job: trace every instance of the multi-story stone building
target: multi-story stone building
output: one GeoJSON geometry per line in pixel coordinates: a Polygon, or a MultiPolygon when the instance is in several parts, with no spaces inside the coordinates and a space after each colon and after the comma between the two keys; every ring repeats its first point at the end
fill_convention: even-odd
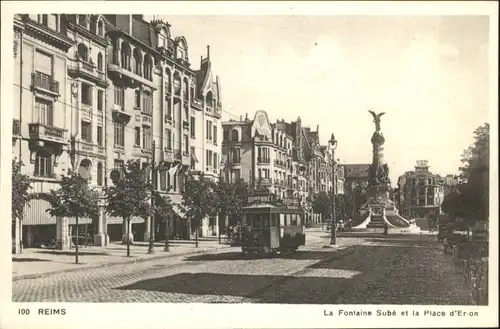
{"type": "MultiPolygon", "coordinates": [[[[273,184],[273,178],[280,180],[274,176],[275,162],[278,151],[282,151],[275,143],[276,136],[282,136],[274,131],[266,112],[262,111],[257,111],[252,121],[248,117],[242,118],[238,121],[232,120],[223,124],[222,161],[224,165],[223,174],[224,179],[231,182],[242,179],[248,183],[252,188],[265,187],[274,192],[279,191],[280,183],[276,185],[273,184]]],[[[278,172],[278,166],[276,166],[276,175],[278,172]]]]}
{"type": "Polygon", "coordinates": [[[48,205],[48,192],[58,186],[56,176],[67,173],[72,168],[69,150],[70,145],[69,141],[73,131],[72,118],[75,112],[71,107],[72,101],[72,89],[66,72],[69,65],[68,51],[74,47],[75,41],[69,35],[65,18],[58,15],[32,15],[15,15],[14,20],[14,67],[13,156],[24,163],[23,172],[29,176],[32,182],[32,192],[35,196],[26,207],[22,226],[17,222],[13,229],[19,233],[25,246],[32,246],[48,241],[47,237],[57,237],[60,246],[67,240],[67,224],[65,228],[62,219],[58,219],[46,212],[48,205]]]}
{"type": "Polygon", "coordinates": [[[398,180],[399,196],[399,210],[402,215],[411,218],[428,218],[432,216],[440,214],[440,207],[443,200],[441,191],[443,186],[440,184],[441,176],[433,174],[429,171],[429,167],[426,160],[418,160],[414,171],[409,171],[400,176],[398,180]]]}
{"type": "MultiPolygon", "coordinates": [[[[327,165],[330,154],[325,154],[325,148],[320,146],[318,132],[311,132],[309,128],[302,127],[300,118],[291,123],[287,123],[283,120],[277,120],[276,124],[271,124],[265,111],[257,111],[253,120],[240,118],[240,121],[232,120],[223,123],[224,135],[223,139],[222,154],[224,165],[223,176],[227,181],[234,181],[241,178],[247,182],[253,187],[263,186],[280,197],[294,197],[300,199],[306,211],[306,221],[320,222],[320,215],[312,212],[310,201],[314,193],[331,190],[332,178],[331,166],[327,165]]],[[[341,166],[337,166],[337,191],[343,192],[343,171],[341,166]]]]}
{"type": "MultiPolygon", "coordinates": [[[[53,218],[45,211],[49,205],[47,199],[49,190],[58,188],[58,178],[70,170],[76,170],[98,188],[111,184],[110,174],[131,159],[140,159],[144,166],[150,166],[154,157],[158,168],[158,189],[171,197],[177,215],[171,218],[171,235],[187,237],[192,231],[179,206],[182,201],[180,194],[188,170],[202,171],[213,180],[219,176],[221,123],[220,83],[218,78],[213,79],[209,54],[201,61],[199,70],[193,70],[189,61],[187,41],[183,37],[171,38],[169,24],[160,20],[146,22],[141,15],[16,15],[14,23],[15,93],[15,104],[13,126],[13,156],[27,164],[22,170],[31,177],[35,197],[26,208],[23,230],[17,225],[26,247],[57,237],[60,248],[68,247],[75,219],[53,218]]],[[[109,240],[125,240],[123,219],[108,216],[102,210],[98,219],[80,219],[80,223],[88,226],[89,234],[95,234],[95,244],[104,245],[109,240]]],[[[131,224],[132,239],[149,239],[150,231],[149,219],[133,218],[131,224]]],[[[202,235],[207,234],[211,223],[216,227],[216,219],[205,219],[200,230],[202,235]]],[[[163,232],[157,223],[156,232],[163,232]]]]}

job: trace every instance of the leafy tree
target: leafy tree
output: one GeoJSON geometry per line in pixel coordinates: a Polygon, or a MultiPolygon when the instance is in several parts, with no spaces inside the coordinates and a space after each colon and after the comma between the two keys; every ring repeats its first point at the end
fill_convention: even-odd
{"type": "Polygon", "coordinates": [[[490,127],[488,122],[474,130],[474,142],[462,155],[462,160],[463,166],[459,168],[461,172],[459,178],[462,183],[459,188],[463,198],[463,205],[464,215],[473,221],[478,220],[487,221],[489,217],[489,162],[490,154],[489,149],[490,145],[489,140],[489,135],[490,127]]]}
{"type": "Polygon", "coordinates": [[[75,254],[75,261],[78,265],[78,256],[79,234],[78,230],[79,222],[79,218],[85,217],[90,218],[96,218],[99,214],[99,208],[98,204],[99,200],[99,193],[90,187],[88,181],[75,172],[69,171],[67,176],[62,176],[59,189],[50,191],[50,196],[49,200],[50,208],[46,210],[53,216],[58,217],[74,217],[76,224],[76,232],[77,240],[75,254]]]}
{"type": "Polygon", "coordinates": [[[196,247],[198,247],[198,232],[202,219],[215,213],[216,209],[216,201],[217,196],[215,192],[217,188],[216,184],[212,181],[205,178],[203,172],[198,175],[189,174],[182,191],[183,201],[182,205],[185,211],[187,218],[190,218],[192,224],[195,229],[195,239],[196,247]]]}
{"type": "MultiPolygon", "coordinates": [[[[13,159],[12,162],[12,199],[11,203],[12,219],[14,227],[18,219],[20,221],[19,225],[22,225],[22,220],[24,216],[24,209],[29,200],[29,191],[31,188],[29,176],[25,174],[22,174],[22,167],[25,165],[20,161],[13,159]]],[[[16,230],[16,234],[15,238],[20,247],[19,251],[21,252],[22,250],[21,236],[18,236],[20,231],[16,230]]]]}
{"type": "Polygon", "coordinates": [[[164,223],[165,235],[165,242],[164,251],[169,251],[169,219],[168,221],[169,216],[173,214],[173,208],[171,200],[168,196],[162,196],[160,193],[156,192],[154,193],[155,201],[154,212],[155,218],[159,218],[164,223]]]}
{"type": "MultiPolygon", "coordinates": [[[[333,203],[332,193],[320,192],[313,195],[312,202],[312,208],[315,213],[320,213],[323,219],[330,218],[332,213],[332,201],[333,203]]],[[[338,194],[335,198],[335,220],[345,219],[346,216],[349,216],[349,212],[353,210],[348,204],[349,202],[347,197],[342,194],[338,194]]]]}
{"type": "MultiPolygon", "coordinates": [[[[221,224],[227,215],[231,218],[235,216],[239,216],[243,207],[246,206],[249,192],[249,186],[241,178],[235,182],[226,182],[220,177],[216,187],[215,207],[219,215],[219,231],[222,226],[221,224]]],[[[219,244],[221,238],[219,233],[219,244]]]]}
{"type": "Polygon", "coordinates": [[[123,218],[123,221],[127,228],[126,233],[126,237],[123,242],[127,244],[127,257],[130,257],[130,222],[133,217],[139,217],[146,218],[155,214],[150,203],[152,186],[149,180],[147,170],[142,168],[139,160],[131,160],[112,176],[113,185],[106,187],[105,192],[107,200],[107,204],[106,211],[109,215],[123,218]]]}

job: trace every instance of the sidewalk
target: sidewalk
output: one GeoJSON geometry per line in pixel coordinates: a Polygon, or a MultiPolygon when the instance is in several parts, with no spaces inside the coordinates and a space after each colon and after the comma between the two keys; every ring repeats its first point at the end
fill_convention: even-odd
{"type": "Polygon", "coordinates": [[[200,238],[198,248],[195,248],[195,240],[171,240],[169,244],[170,249],[169,253],[164,251],[164,243],[158,242],[154,244],[155,249],[153,254],[148,254],[148,242],[135,242],[130,247],[130,257],[126,257],[126,252],[127,246],[117,242],[111,242],[107,247],[96,247],[98,246],[86,247],[80,246],[79,251],[79,264],[75,264],[75,249],[67,250],[59,250],[36,248],[24,249],[22,254],[18,255],[12,255],[12,275],[14,280],[36,277],[52,273],[74,271],[82,269],[95,268],[144,261],[152,259],[164,258],[208,252],[212,252],[220,249],[231,248],[226,244],[219,244],[218,239],[208,238],[204,239],[200,238]]]}

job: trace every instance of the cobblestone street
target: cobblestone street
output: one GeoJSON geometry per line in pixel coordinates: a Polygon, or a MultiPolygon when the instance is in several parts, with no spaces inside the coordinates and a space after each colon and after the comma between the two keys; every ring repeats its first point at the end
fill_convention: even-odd
{"type": "Polygon", "coordinates": [[[393,236],[385,237],[375,234],[371,237],[340,238],[338,243],[344,246],[339,249],[322,248],[328,241],[327,234],[318,232],[319,237],[295,254],[272,258],[261,258],[244,256],[237,247],[204,254],[157,259],[96,269],[83,269],[79,271],[47,275],[37,279],[24,279],[13,282],[13,302],[55,302],[60,301],[77,302],[215,302],[346,304],[467,304],[468,291],[463,286],[463,277],[432,236],[393,236]]]}

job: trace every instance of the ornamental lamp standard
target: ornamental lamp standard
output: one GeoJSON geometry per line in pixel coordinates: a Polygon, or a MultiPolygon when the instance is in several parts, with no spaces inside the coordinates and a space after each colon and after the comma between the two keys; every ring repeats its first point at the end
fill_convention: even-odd
{"type": "Polygon", "coordinates": [[[335,159],[335,150],[337,147],[337,140],[332,132],[329,142],[329,147],[331,151],[332,171],[332,213],[331,234],[331,238],[330,245],[336,245],[336,223],[335,210],[336,204],[335,206],[336,190],[336,182],[335,159]]]}

